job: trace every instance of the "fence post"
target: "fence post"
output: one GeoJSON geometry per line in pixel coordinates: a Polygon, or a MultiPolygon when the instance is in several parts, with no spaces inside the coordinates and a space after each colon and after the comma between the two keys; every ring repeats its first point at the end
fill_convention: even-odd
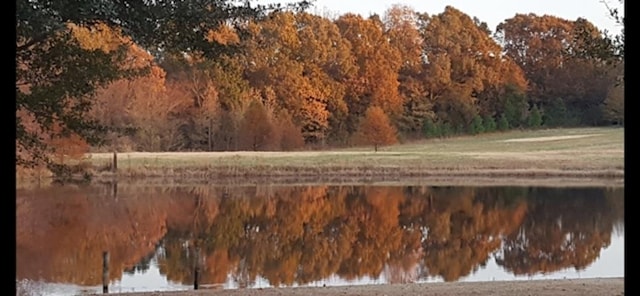
{"type": "Polygon", "coordinates": [[[117,194],[118,190],[118,184],[117,179],[113,181],[112,186],[112,195],[116,201],[118,198],[117,194]]]}
{"type": "Polygon", "coordinates": [[[113,154],[113,161],[112,168],[113,172],[116,172],[117,170],[117,152],[114,151],[113,154]]]}
{"type": "Polygon", "coordinates": [[[105,251],[103,253],[103,273],[102,277],[103,287],[103,293],[106,294],[108,293],[109,275],[109,252],[105,251]]]}
{"type": "Polygon", "coordinates": [[[195,249],[195,255],[194,274],[194,290],[198,290],[199,288],[199,284],[200,264],[200,257],[199,252],[200,254],[200,249],[201,248],[197,247],[195,249]]]}

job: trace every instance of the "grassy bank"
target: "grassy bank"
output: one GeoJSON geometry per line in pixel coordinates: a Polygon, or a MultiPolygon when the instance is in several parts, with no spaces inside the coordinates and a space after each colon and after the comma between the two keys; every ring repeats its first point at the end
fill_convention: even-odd
{"type": "Polygon", "coordinates": [[[359,295],[393,296],[406,295],[433,295],[448,296],[487,295],[501,296],[524,295],[553,296],[557,295],[574,296],[621,296],[625,294],[625,285],[624,278],[613,278],[564,279],[562,280],[504,281],[469,282],[421,283],[377,285],[347,286],[317,287],[274,288],[236,289],[208,289],[168,292],[145,292],[113,294],[123,296],[198,296],[205,295],[214,296],[221,295],[269,296],[328,295],[359,295]]]}
{"type": "Polygon", "coordinates": [[[441,139],[433,139],[384,147],[377,152],[373,152],[373,147],[364,147],[323,151],[271,152],[174,152],[152,153],[142,152],[118,153],[117,172],[110,171],[113,153],[97,153],[86,156],[94,180],[128,180],[143,179],[202,180],[208,182],[302,180],[311,180],[329,182],[342,180],[363,181],[393,181],[411,179],[500,179],[519,178],[524,180],[535,178],[614,180],[621,183],[624,177],[624,128],[574,128],[527,131],[518,131],[441,139]]]}

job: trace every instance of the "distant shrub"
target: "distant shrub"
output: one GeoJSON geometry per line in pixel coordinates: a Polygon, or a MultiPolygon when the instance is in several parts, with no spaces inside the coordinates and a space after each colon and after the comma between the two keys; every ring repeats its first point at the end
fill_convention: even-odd
{"type": "Polygon", "coordinates": [[[485,128],[483,124],[483,120],[479,115],[475,115],[470,125],[469,132],[474,135],[479,134],[485,132],[485,128]]]}
{"type": "Polygon", "coordinates": [[[448,122],[441,124],[441,129],[440,127],[442,137],[448,137],[453,135],[455,131],[451,124],[448,122]]]}
{"type": "Polygon", "coordinates": [[[492,132],[496,131],[497,127],[497,123],[493,117],[494,116],[486,115],[483,119],[485,131],[488,132],[492,132]]]}
{"type": "Polygon", "coordinates": [[[505,115],[503,113],[500,117],[498,122],[497,125],[498,130],[503,131],[505,131],[509,129],[509,123],[505,115]]]}
{"type": "Polygon", "coordinates": [[[431,138],[440,137],[442,134],[440,125],[436,123],[430,118],[426,118],[423,122],[423,128],[422,126],[423,135],[427,138],[431,138]]]}
{"type": "Polygon", "coordinates": [[[528,119],[528,127],[534,129],[539,128],[542,124],[542,116],[538,108],[534,105],[530,112],[528,119]]]}

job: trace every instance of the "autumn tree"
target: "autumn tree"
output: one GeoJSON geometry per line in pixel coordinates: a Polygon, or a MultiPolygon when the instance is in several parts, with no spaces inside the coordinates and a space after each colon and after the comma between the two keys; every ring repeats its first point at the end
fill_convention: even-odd
{"type": "Polygon", "coordinates": [[[243,118],[243,113],[244,109],[240,109],[236,110],[222,111],[221,110],[219,120],[214,137],[215,145],[214,149],[220,151],[234,151],[239,149],[240,126],[243,118]]]}
{"type": "Polygon", "coordinates": [[[346,77],[344,81],[347,89],[345,99],[349,112],[349,116],[347,120],[348,130],[353,133],[356,129],[358,121],[365,113],[368,108],[372,106],[380,107],[394,119],[403,112],[403,99],[399,92],[398,71],[402,63],[399,51],[391,45],[390,39],[386,36],[384,23],[377,17],[363,18],[362,16],[348,13],[339,17],[335,22],[343,38],[349,42],[354,59],[356,70],[346,77]]]}
{"type": "Polygon", "coordinates": [[[166,81],[166,72],[156,64],[152,56],[125,36],[105,25],[101,24],[91,29],[82,27],[74,26],[74,32],[81,42],[88,45],[105,48],[122,44],[126,45],[126,59],[119,66],[124,68],[141,69],[148,69],[145,73],[135,77],[118,79],[98,89],[95,95],[93,106],[87,115],[113,130],[105,134],[105,147],[121,151],[141,150],[146,151],[159,151],[174,150],[179,147],[177,135],[177,125],[173,122],[171,115],[190,105],[185,96],[176,96],[172,87],[167,88],[166,81]]]}
{"type": "Polygon", "coordinates": [[[382,108],[373,106],[368,109],[358,128],[358,135],[365,143],[374,145],[374,151],[377,151],[379,146],[385,145],[389,145],[397,143],[397,132],[391,123],[388,117],[382,108]]]}
{"type": "Polygon", "coordinates": [[[326,108],[328,115],[327,141],[340,142],[347,137],[346,122],[348,115],[348,106],[345,101],[346,91],[345,79],[356,70],[350,44],[347,40],[343,38],[337,25],[329,19],[317,16],[309,13],[302,12],[296,14],[296,22],[301,29],[298,33],[301,43],[301,51],[296,55],[296,59],[305,61],[305,74],[309,77],[313,84],[319,87],[322,95],[326,100],[326,108]]]}
{"type": "MultiPolygon", "coordinates": [[[[49,161],[47,165],[39,165],[31,167],[21,167],[17,168],[20,173],[33,175],[37,173],[39,177],[44,173],[46,174],[53,173],[55,178],[61,180],[70,177],[75,170],[73,168],[79,168],[80,162],[85,159],[85,155],[89,150],[89,145],[78,135],[72,132],[63,133],[59,124],[57,123],[52,126],[51,130],[47,131],[40,129],[35,123],[36,121],[31,114],[24,112],[20,112],[16,115],[25,120],[25,128],[29,131],[38,136],[50,149],[44,152],[49,161]],[[69,170],[56,169],[67,165],[73,165],[68,167],[69,170]]],[[[18,156],[29,158],[29,155],[24,154],[25,151],[17,151],[18,156]]]]}
{"type": "Polygon", "coordinates": [[[300,128],[293,123],[293,118],[284,110],[277,115],[275,122],[275,131],[281,135],[279,135],[280,141],[280,149],[287,151],[298,149],[304,146],[304,138],[300,129],[300,128]]]}
{"type": "Polygon", "coordinates": [[[534,14],[518,14],[506,20],[497,27],[496,36],[504,46],[506,55],[512,58],[523,70],[530,83],[528,95],[532,103],[538,104],[547,111],[553,107],[555,98],[562,98],[564,105],[575,114],[577,123],[590,125],[599,124],[602,118],[601,107],[610,86],[615,83],[615,77],[611,75],[616,54],[616,48],[609,39],[604,36],[600,30],[588,21],[582,18],[572,21],[548,15],[539,16],[534,14]]]}
{"type": "MultiPolygon", "coordinates": [[[[266,11],[285,8],[304,9],[311,3],[304,1],[290,4],[286,7],[276,6],[253,5],[250,1],[240,4],[230,1],[201,1],[197,6],[190,1],[175,1],[168,3],[160,1],[130,3],[117,1],[87,2],[65,1],[34,1],[20,0],[16,4],[16,114],[24,110],[33,114],[40,128],[49,131],[55,122],[59,122],[63,132],[73,131],[92,144],[99,144],[105,129],[84,115],[92,108],[95,91],[108,83],[133,73],[117,68],[124,57],[124,49],[106,51],[82,47],[72,35],[67,25],[71,23],[81,26],[90,26],[101,22],[122,29],[125,36],[131,36],[133,41],[154,52],[200,52],[209,57],[220,55],[227,47],[219,43],[209,41],[208,32],[217,29],[222,23],[233,20],[240,21],[255,17],[266,11]]],[[[19,154],[17,165],[32,165],[43,162],[48,164],[48,157],[44,153],[48,148],[41,138],[25,128],[22,118],[18,117],[16,123],[16,149],[27,153],[30,157],[26,158],[19,154]]]]}
{"type": "Polygon", "coordinates": [[[259,100],[255,99],[249,105],[245,111],[239,128],[240,136],[239,140],[241,149],[247,149],[255,151],[262,150],[269,150],[273,149],[278,139],[276,139],[276,133],[272,121],[271,115],[265,107],[259,100]]]}
{"type": "Polygon", "coordinates": [[[213,150],[214,132],[220,110],[219,93],[215,85],[212,71],[213,63],[203,57],[186,55],[181,57],[173,56],[164,58],[161,65],[167,72],[167,84],[170,88],[172,100],[179,102],[188,103],[184,107],[172,114],[182,142],[182,148],[190,150],[203,150],[208,151],[213,150]]]}
{"type": "MultiPolygon", "coordinates": [[[[60,127],[58,131],[65,134],[74,133],[91,143],[98,143],[101,139],[101,131],[96,122],[84,116],[91,106],[91,96],[99,86],[121,77],[121,72],[116,63],[125,59],[123,50],[118,49],[110,53],[94,49],[86,49],[73,35],[70,29],[66,27],[61,28],[59,32],[51,36],[46,40],[39,40],[34,36],[20,36],[28,33],[23,30],[40,30],[18,22],[17,27],[18,32],[16,59],[16,134],[17,166],[35,166],[41,164],[47,164],[53,169],[49,155],[52,147],[47,145],[39,132],[52,133],[54,126],[60,127]],[[27,127],[24,119],[26,114],[33,117],[32,128],[27,127]],[[83,60],[82,67],[71,67],[67,66],[78,64],[72,61],[83,60]]],[[[27,22],[30,17],[18,13],[18,19],[27,22]]]]}
{"type": "MultiPolygon", "coordinates": [[[[249,23],[245,29],[247,37],[243,44],[246,54],[242,59],[245,66],[245,74],[251,86],[259,92],[272,92],[274,97],[275,109],[284,109],[291,115],[295,124],[300,126],[306,142],[323,143],[329,131],[329,108],[336,110],[345,109],[340,104],[342,93],[336,81],[327,74],[329,63],[336,63],[340,61],[331,60],[337,54],[322,47],[327,36],[315,35],[322,33],[332,33],[319,31],[313,28],[321,24],[317,24],[317,18],[306,14],[295,14],[291,12],[278,12],[270,15],[264,20],[249,23]]],[[[339,69],[340,65],[333,67],[339,69]]]]}
{"type": "Polygon", "coordinates": [[[503,57],[501,46],[491,37],[486,25],[451,6],[447,6],[444,12],[431,17],[428,24],[424,29],[424,34],[428,64],[427,71],[429,79],[427,83],[430,98],[433,102],[436,114],[442,121],[451,123],[455,127],[459,128],[468,126],[476,115],[494,115],[496,109],[494,101],[508,85],[513,85],[520,90],[526,88],[526,82],[521,72],[507,57],[503,57]]]}
{"type": "Polygon", "coordinates": [[[495,35],[502,45],[507,56],[513,59],[523,70],[530,83],[530,96],[538,100],[559,95],[553,90],[545,86],[553,79],[552,70],[559,68],[562,63],[565,46],[571,38],[571,21],[548,15],[540,16],[533,14],[516,14],[515,16],[506,20],[498,25],[495,35]]]}
{"type": "Polygon", "coordinates": [[[421,129],[425,118],[435,119],[433,108],[433,101],[429,99],[427,84],[427,69],[425,46],[425,40],[420,32],[428,24],[428,16],[417,12],[410,7],[401,5],[394,5],[385,12],[384,19],[386,34],[390,40],[390,44],[398,50],[402,62],[398,72],[399,92],[404,103],[402,115],[398,121],[399,131],[417,135],[421,129]]]}

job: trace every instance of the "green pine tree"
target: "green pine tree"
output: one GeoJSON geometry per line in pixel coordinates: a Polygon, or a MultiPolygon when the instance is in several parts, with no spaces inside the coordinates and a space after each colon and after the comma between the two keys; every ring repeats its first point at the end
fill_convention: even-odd
{"type": "Polygon", "coordinates": [[[505,131],[509,129],[510,128],[509,123],[505,115],[503,113],[500,117],[500,118],[497,125],[498,125],[498,130],[503,131],[505,131]]]}
{"type": "Polygon", "coordinates": [[[534,105],[529,115],[528,120],[528,127],[534,129],[539,128],[542,124],[542,116],[539,110],[536,105],[534,105]]]}

